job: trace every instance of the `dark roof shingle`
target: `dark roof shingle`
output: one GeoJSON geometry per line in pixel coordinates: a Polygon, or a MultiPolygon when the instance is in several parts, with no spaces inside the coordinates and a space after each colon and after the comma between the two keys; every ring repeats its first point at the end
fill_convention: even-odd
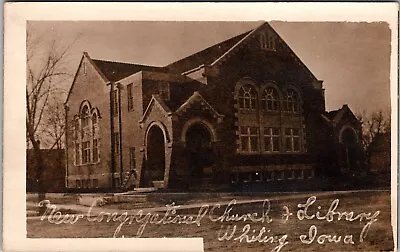
{"type": "Polygon", "coordinates": [[[177,73],[182,73],[195,68],[201,65],[206,64],[210,64],[220,57],[248,34],[253,30],[251,30],[246,32],[214,45],[196,53],[177,61],[165,66],[170,72],[177,73]]]}
{"type": "Polygon", "coordinates": [[[144,65],[125,63],[109,61],[94,59],[92,59],[93,61],[99,69],[106,77],[109,81],[117,81],[129,76],[135,73],[142,71],[156,71],[161,72],[165,70],[163,67],[150,66],[144,65]]]}

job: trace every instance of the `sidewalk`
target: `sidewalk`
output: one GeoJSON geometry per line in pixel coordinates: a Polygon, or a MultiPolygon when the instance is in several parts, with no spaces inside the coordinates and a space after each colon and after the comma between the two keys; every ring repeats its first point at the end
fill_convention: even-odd
{"type": "MultiPolygon", "coordinates": [[[[70,210],[74,211],[78,213],[88,213],[90,209],[91,216],[95,216],[106,213],[111,213],[122,214],[126,212],[129,215],[133,215],[137,214],[140,209],[145,213],[163,212],[167,211],[168,207],[164,206],[155,207],[149,208],[142,208],[127,210],[95,206],[91,207],[81,205],[73,204],[54,204],[57,206],[57,210],[70,210]]],[[[236,205],[255,203],[259,203],[267,199],[271,201],[278,200],[280,201],[285,200],[291,200],[304,198],[305,199],[312,196],[316,196],[318,198],[337,195],[344,195],[349,194],[361,191],[330,191],[328,192],[290,193],[286,193],[289,195],[269,195],[266,192],[265,196],[258,195],[252,198],[258,198],[256,199],[250,199],[236,200],[236,205]]],[[[222,197],[221,201],[215,202],[202,202],[184,205],[179,205],[179,210],[186,209],[196,209],[206,205],[212,206],[218,204],[225,206],[229,204],[231,200],[235,198],[235,195],[222,197]],[[226,197],[226,200],[222,199],[226,197]]],[[[30,202],[26,202],[27,206],[33,208],[37,208],[37,203],[30,202]]],[[[41,218],[41,216],[27,216],[27,220],[37,220],[41,218]]],[[[370,190],[375,192],[380,190],[370,190]]],[[[360,192],[369,192],[364,190],[360,192]]],[[[383,192],[388,190],[382,190],[383,192]]]]}

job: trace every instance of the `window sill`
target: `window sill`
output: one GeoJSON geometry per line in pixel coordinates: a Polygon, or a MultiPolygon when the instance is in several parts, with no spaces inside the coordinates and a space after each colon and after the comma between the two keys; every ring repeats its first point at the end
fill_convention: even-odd
{"type": "Polygon", "coordinates": [[[265,114],[279,114],[284,111],[276,110],[262,110],[262,113],[265,114]]]}
{"type": "Polygon", "coordinates": [[[99,162],[92,163],[88,163],[80,164],[78,165],[74,164],[75,167],[79,167],[91,165],[96,165],[101,163],[101,161],[97,161],[99,162]]]}
{"type": "Polygon", "coordinates": [[[256,155],[263,154],[259,151],[247,152],[241,151],[237,151],[237,154],[244,155],[253,155],[258,154],[256,155]]]}
{"type": "Polygon", "coordinates": [[[251,109],[239,108],[239,113],[255,114],[256,114],[258,113],[256,109],[251,109]]]}

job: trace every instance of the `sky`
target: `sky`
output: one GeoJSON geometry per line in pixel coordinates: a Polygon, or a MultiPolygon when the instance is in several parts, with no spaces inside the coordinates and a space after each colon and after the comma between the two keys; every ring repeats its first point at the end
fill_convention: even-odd
{"type": "MultiPolygon", "coordinates": [[[[391,34],[388,24],[383,22],[368,23],[364,22],[353,23],[343,22],[291,22],[271,21],[271,25],[316,77],[322,81],[325,89],[326,107],[328,111],[341,108],[343,104],[348,104],[354,113],[382,109],[386,110],[390,108],[390,38],[391,34]]],[[[194,53],[214,44],[254,28],[260,23],[254,22],[185,22],[115,21],[30,21],[29,26],[32,34],[40,36],[42,42],[39,50],[46,50],[46,45],[54,38],[60,47],[71,45],[65,64],[72,76],[76,71],[83,51],[87,51],[92,58],[159,66],[163,66],[194,53]]],[[[72,82],[72,77],[63,83],[64,90],[67,92],[72,82]]]]}

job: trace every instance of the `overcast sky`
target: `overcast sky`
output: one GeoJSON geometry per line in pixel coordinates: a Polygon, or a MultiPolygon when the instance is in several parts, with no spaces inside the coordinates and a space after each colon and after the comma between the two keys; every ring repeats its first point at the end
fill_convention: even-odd
{"type": "MultiPolygon", "coordinates": [[[[386,109],[390,108],[390,81],[389,77],[390,63],[390,33],[389,26],[385,23],[349,23],[317,22],[299,23],[274,21],[270,23],[291,48],[314,74],[318,79],[323,80],[326,91],[326,107],[328,111],[340,108],[344,104],[348,104],[355,114],[364,110],[371,111],[381,108],[386,109]]],[[[68,67],[73,75],[76,71],[83,51],[87,51],[92,58],[160,66],[165,65],[255,27],[259,23],[251,22],[103,22],[98,21],[86,22],[77,21],[59,22],[37,22],[31,22],[32,31],[36,34],[46,34],[42,40],[54,38],[62,45],[67,45],[76,39],[69,52],[68,67]]],[[[64,84],[67,90],[71,81],[64,84]]]]}

